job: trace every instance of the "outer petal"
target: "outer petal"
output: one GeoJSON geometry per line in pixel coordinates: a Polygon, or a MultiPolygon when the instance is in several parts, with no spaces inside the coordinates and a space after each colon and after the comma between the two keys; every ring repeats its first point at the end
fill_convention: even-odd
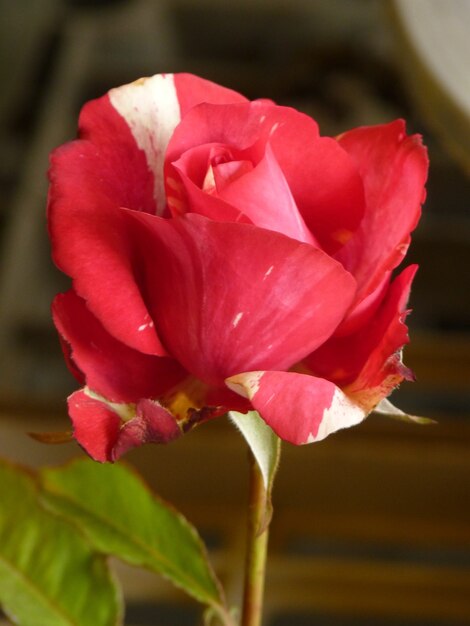
{"type": "Polygon", "coordinates": [[[367,412],[348,398],[336,385],[329,381],[304,374],[276,371],[254,371],[235,375],[227,379],[226,383],[231,389],[248,398],[254,408],[279,437],[291,443],[298,445],[322,440],[335,431],[358,424],[366,417],[367,412]]]}
{"type": "Polygon", "coordinates": [[[75,290],[87,300],[91,309],[115,336],[129,345],[146,352],[163,354],[163,350],[154,330],[148,326],[144,332],[136,333],[137,328],[151,321],[134,279],[132,268],[132,247],[125,232],[121,218],[116,208],[122,205],[154,213],[155,207],[152,192],[153,178],[147,167],[144,153],[137,149],[129,129],[111,105],[108,97],[90,103],[83,109],[80,120],[81,135],[86,138],[61,147],[51,154],[51,160],[48,214],[54,259],[59,268],[74,278],[75,290]]]}
{"type": "MultiPolygon", "coordinates": [[[[291,190],[295,202],[312,233],[330,253],[340,247],[358,226],[362,218],[364,210],[364,195],[362,183],[358,171],[350,157],[333,139],[319,138],[317,125],[311,118],[292,109],[259,102],[245,104],[218,106],[203,104],[190,111],[175,131],[169,144],[166,159],[166,175],[169,196],[174,195],[173,174],[171,166],[183,153],[197,146],[213,143],[225,144],[238,150],[244,150],[255,165],[262,158],[268,141],[291,190]]],[[[176,199],[181,200],[176,192],[176,199]]]]}
{"type": "Polygon", "coordinates": [[[150,213],[164,213],[166,205],[163,183],[163,159],[168,140],[186,109],[202,101],[237,102],[246,100],[234,92],[190,75],[159,75],[112,90],[103,97],[88,103],[81,112],[79,123],[79,140],[63,146],[51,155],[49,206],[49,221],[54,259],[59,268],[74,278],[75,290],[87,300],[89,307],[113,335],[128,345],[151,354],[165,354],[153,328],[148,325],[150,321],[146,307],[137,288],[132,269],[132,248],[115,209],[121,206],[150,213]],[[146,324],[145,331],[136,331],[146,324]]]}
{"type": "Polygon", "coordinates": [[[348,394],[369,390],[375,394],[381,389],[378,398],[367,403],[373,406],[383,397],[387,396],[404,378],[412,378],[411,372],[402,365],[398,351],[408,342],[407,326],[404,324],[405,310],[413,278],[417,270],[417,266],[409,266],[392,283],[380,307],[370,321],[357,332],[345,337],[332,337],[303,362],[313,374],[327,378],[344,388],[348,386],[348,394]]]}
{"type": "Polygon", "coordinates": [[[72,291],[58,295],[53,304],[53,315],[56,326],[62,338],[71,346],[71,362],[85,374],[86,384],[94,391],[114,402],[134,402],[143,397],[158,397],[186,377],[186,372],[173,359],[144,354],[126,346],[110,335],[87,308],[85,302],[72,291]]]}
{"type": "Polygon", "coordinates": [[[68,397],[68,411],[74,427],[74,436],[77,441],[93,459],[102,462],[112,459],[112,450],[118,438],[121,425],[121,419],[116,413],[103,403],[86,395],[84,391],[80,390],[68,397]]]}
{"type": "Polygon", "coordinates": [[[427,177],[428,161],[426,151],[417,135],[406,137],[404,121],[399,120],[387,125],[360,128],[347,132],[339,138],[339,143],[349,154],[356,164],[364,182],[367,209],[361,227],[336,256],[357,279],[358,283],[357,303],[377,288],[384,275],[400,263],[407,250],[410,234],[420,217],[420,208],[425,196],[424,185],[427,177]]]}
{"type": "Polygon", "coordinates": [[[75,439],[93,459],[103,462],[116,460],[131,448],[150,442],[161,443],[166,443],[180,436],[181,431],[172,415],[157,403],[149,400],[143,400],[137,404],[134,416],[125,422],[112,406],[98,399],[89,397],[83,389],[72,394],[68,400],[69,414],[73,422],[75,439]]]}
{"type": "Polygon", "coordinates": [[[244,224],[217,223],[197,215],[188,215],[178,219],[166,220],[128,211],[129,228],[135,227],[142,246],[145,282],[148,286],[147,298],[159,331],[172,355],[193,375],[209,384],[220,385],[226,377],[236,372],[262,367],[284,369],[296,362],[329,337],[337,326],[352,299],[355,288],[354,280],[342,267],[320,250],[271,231],[244,224]]]}

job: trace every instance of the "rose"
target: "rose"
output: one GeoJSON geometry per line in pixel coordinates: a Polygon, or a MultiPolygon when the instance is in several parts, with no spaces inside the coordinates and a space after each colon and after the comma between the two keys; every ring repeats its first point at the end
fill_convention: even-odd
{"type": "Polygon", "coordinates": [[[53,313],[70,369],[85,387],[69,396],[69,411],[76,439],[97,461],[114,460],[130,448],[146,442],[169,442],[196,424],[232,410],[256,410],[281,438],[296,444],[319,440],[336,430],[361,422],[411,372],[401,363],[401,348],[408,342],[405,305],[416,266],[410,266],[392,280],[391,273],[404,257],[423,202],[428,157],[417,136],[406,136],[402,120],[375,127],[358,128],[335,138],[320,137],[316,123],[306,115],[264,100],[249,102],[237,93],[191,75],[160,75],[118,88],[84,106],[81,114],[79,139],[55,150],[50,163],[49,223],[55,263],[74,280],[72,290],[55,298],[53,313]]]}

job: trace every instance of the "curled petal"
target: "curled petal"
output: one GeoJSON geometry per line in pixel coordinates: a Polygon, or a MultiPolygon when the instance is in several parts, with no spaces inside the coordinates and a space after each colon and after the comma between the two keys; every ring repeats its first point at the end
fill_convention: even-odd
{"type": "Polygon", "coordinates": [[[253,407],[281,439],[297,445],[304,444],[322,440],[335,431],[358,424],[366,417],[367,412],[349,398],[333,383],[324,379],[298,373],[274,371],[254,371],[238,374],[226,379],[226,383],[232,390],[249,399],[253,407]]]}
{"type": "Polygon", "coordinates": [[[377,288],[386,273],[394,269],[402,261],[408,246],[411,232],[417,224],[425,194],[424,187],[427,176],[428,162],[426,150],[422,145],[420,136],[406,136],[404,121],[398,120],[386,125],[358,128],[343,134],[339,139],[339,143],[356,165],[364,183],[366,202],[366,210],[361,226],[336,256],[358,281],[358,294],[355,302],[360,302],[377,288]]]}
{"type": "MultiPolygon", "coordinates": [[[[306,225],[328,253],[332,253],[344,244],[358,227],[364,212],[364,194],[363,185],[355,164],[349,156],[334,139],[319,137],[317,125],[311,118],[292,109],[259,102],[221,106],[203,104],[190,111],[175,131],[169,144],[166,159],[166,172],[171,180],[171,165],[185,153],[195,147],[217,142],[245,153],[244,158],[257,165],[265,154],[268,145],[276,163],[282,172],[285,188],[272,193],[284,195],[289,191],[289,206],[292,202],[303,218],[298,217],[296,237],[305,240],[306,225]]],[[[252,204],[257,195],[253,192],[251,199],[240,178],[242,189],[242,202],[252,204]]],[[[267,216],[258,207],[254,214],[252,207],[247,209],[255,224],[266,225],[255,220],[257,213],[264,220],[267,216]]],[[[278,207],[281,198],[276,198],[274,206],[278,207]]],[[[278,210],[274,214],[279,219],[278,210]]],[[[272,168],[272,162],[267,164],[272,168]]],[[[281,219],[284,213],[281,209],[281,219]]]]}
{"type": "Polygon", "coordinates": [[[337,263],[320,250],[277,233],[244,224],[218,223],[193,214],[171,221],[128,211],[129,228],[138,229],[142,253],[142,276],[147,288],[147,299],[159,331],[172,355],[194,376],[210,385],[219,386],[233,372],[250,370],[261,366],[282,369],[289,367],[327,339],[338,325],[354,295],[355,283],[351,276],[337,263]]]}
{"type": "Polygon", "coordinates": [[[74,436],[77,441],[92,458],[100,462],[115,461],[131,448],[150,442],[161,443],[166,443],[180,436],[181,431],[174,417],[164,408],[157,403],[147,400],[140,401],[136,406],[128,407],[129,413],[125,421],[119,413],[119,407],[87,394],[83,389],[72,394],[68,400],[68,407],[74,430],[74,436]]]}
{"type": "Polygon", "coordinates": [[[367,325],[356,332],[344,337],[333,337],[304,360],[303,364],[315,375],[327,378],[343,388],[349,396],[353,396],[370,410],[383,398],[387,396],[404,378],[413,379],[411,371],[404,366],[401,360],[401,350],[408,341],[408,330],[404,320],[407,312],[406,307],[412,282],[418,266],[409,266],[391,284],[379,308],[367,325]]]}

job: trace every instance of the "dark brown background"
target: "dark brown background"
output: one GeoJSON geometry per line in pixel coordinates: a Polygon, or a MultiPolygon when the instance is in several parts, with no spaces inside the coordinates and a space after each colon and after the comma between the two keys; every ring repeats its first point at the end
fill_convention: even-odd
{"type": "MultiPolygon", "coordinates": [[[[0,367],[0,454],[24,462],[42,465],[80,452],[72,445],[52,449],[26,439],[24,431],[68,428],[64,398],[75,386],[62,361],[48,310],[52,296],[68,284],[50,264],[44,213],[48,151],[74,135],[79,106],[113,86],[162,71],[191,71],[236,89],[251,97],[269,97],[315,116],[324,134],[336,134],[353,126],[405,117],[410,132],[421,132],[430,150],[431,166],[427,203],[408,258],[421,266],[412,295],[411,342],[404,359],[416,371],[418,383],[404,385],[392,399],[406,410],[439,418],[438,426],[419,428],[372,418],[356,429],[339,434],[320,444],[300,449],[286,446],[276,488],[266,625],[375,626],[453,626],[470,624],[470,552],[469,459],[470,425],[469,249],[470,245],[469,184],[463,160],[456,160],[450,134],[440,129],[419,98],[422,71],[390,2],[379,0],[216,1],[202,0],[86,2],[51,0],[0,1],[0,82],[3,88],[0,103],[0,367]]],[[[223,421],[208,425],[168,448],[147,447],[130,455],[158,490],[197,522],[211,542],[218,567],[236,601],[239,589],[246,471],[241,438],[223,421]]],[[[164,584],[122,572],[130,600],[128,624],[179,626],[194,624],[198,610],[164,584]]],[[[449,0],[449,10],[457,10],[460,0],[449,0]]]]}

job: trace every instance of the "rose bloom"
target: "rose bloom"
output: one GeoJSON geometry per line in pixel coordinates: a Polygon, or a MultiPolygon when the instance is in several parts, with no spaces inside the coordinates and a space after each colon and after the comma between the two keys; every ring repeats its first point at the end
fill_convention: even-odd
{"type": "Polygon", "coordinates": [[[428,161],[419,137],[406,135],[403,121],[353,129],[335,138],[321,137],[315,120],[297,111],[265,100],[250,102],[236,92],[191,75],[156,75],[116,89],[84,106],[79,120],[79,138],[52,152],[48,217],[55,264],[73,279],[73,288],[53,301],[53,314],[69,367],[84,387],[69,397],[68,406],[76,440],[96,461],[114,461],[129,449],[147,442],[166,443],[198,424],[231,411],[255,410],[282,439],[298,445],[316,441],[337,430],[359,423],[403,380],[413,376],[401,361],[401,348],[407,343],[406,304],[416,266],[409,266],[392,279],[392,272],[404,258],[423,203],[428,161]]]}

